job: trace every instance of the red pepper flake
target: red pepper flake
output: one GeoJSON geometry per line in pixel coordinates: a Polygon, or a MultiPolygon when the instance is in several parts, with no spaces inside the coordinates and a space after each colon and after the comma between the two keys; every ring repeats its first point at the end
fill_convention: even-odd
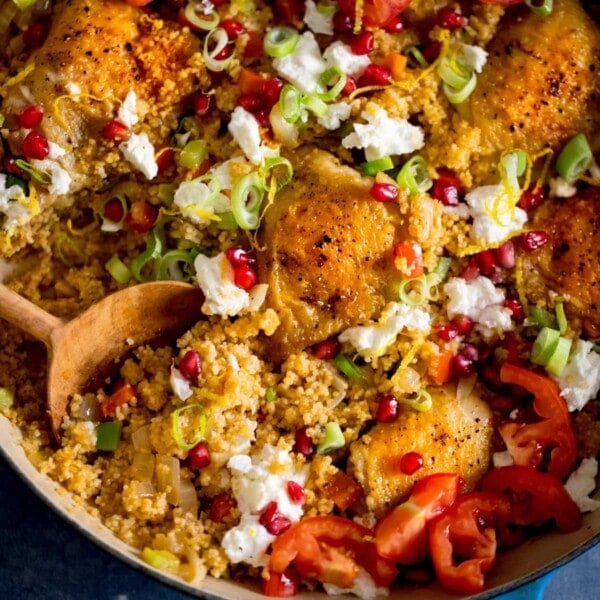
{"type": "Polygon", "coordinates": [[[424,462],[422,455],[416,452],[408,452],[401,457],[400,462],[400,468],[403,473],[407,475],[412,475],[423,466],[424,462]]]}
{"type": "Polygon", "coordinates": [[[276,536],[279,535],[291,527],[291,520],[279,513],[278,510],[277,502],[271,500],[259,518],[259,523],[265,527],[269,533],[276,536]]]}

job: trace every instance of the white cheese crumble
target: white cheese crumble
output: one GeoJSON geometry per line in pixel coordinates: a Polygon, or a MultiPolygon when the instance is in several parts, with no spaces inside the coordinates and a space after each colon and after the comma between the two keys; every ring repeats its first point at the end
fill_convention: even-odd
{"type": "Polygon", "coordinates": [[[283,57],[274,59],[272,65],[278,75],[290,82],[295,86],[303,93],[309,94],[316,90],[319,78],[327,68],[327,64],[322,57],[318,44],[312,32],[308,31],[301,35],[293,52],[283,57]]]}
{"type": "Polygon", "coordinates": [[[356,78],[361,76],[371,61],[367,55],[358,55],[353,52],[350,46],[340,41],[335,41],[327,47],[323,53],[323,57],[328,67],[337,67],[345,74],[356,78]]]}
{"type": "Polygon", "coordinates": [[[559,177],[551,178],[549,184],[550,190],[549,192],[551,197],[565,198],[569,198],[574,196],[577,192],[577,187],[570,183],[559,177]]]}
{"type": "Polygon", "coordinates": [[[487,61],[488,53],[483,49],[477,46],[461,43],[460,42],[457,53],[457,60],[460,64],[470,68],[480,74],[487,61]]]}
{"type": "Polygon", "coordinates": [[[339,128],[342,122],[348,119],[351,113],[351,104],[344,102],[329,104],[325,115],[318,118],[318,123],[328,130],[335,130],[339,128]]]}
{"type": "Polygon", "coordinates": [[[351,588],[341,588],[332,584],[324,584],[325,591],[330,595],[338,595],[351,594],[355,595],[363,600],[374,600],[375,598],[389,595],[389,589],[386,587],[378,587],[365,569],[359,566],[356,577],[351,588]]]}
{"type": "Polygon", "coordinates": [[[598,470],[598,461],[594,458],[584,458],[579,466],[569,477],[565,484],[565,488],[570,496],[577,505],[581,512],[593,511],[600,507],[600,501],[588,497],[596,489],[596,477],[598,470]]]}
{"type": "Polygon", "coordinates": [[[251,165],[242,157],[235,157],[215,166],[210,172],[217,180],[222,190],[230,190],[232,189],[237,178],[236,173],[242,165],[251,165]]]}
{"type": "Polygon", "coordinates": [[[66,155],[66,151],[62,147],[52,142],[48,142],[48,154],[46,158],[42,160],[35,159],[30,161],[33,167],[49,176],[50,182],[47,189],[52,194],[61,195],[68,194],[72,180],[68,171],[57,161],[62,157],[66,155]]]}
{"type": "MultiPolygon", "coordinates": [[[[64,86],[65,89],[69,95],[73,96],[77,96],[81,95],[82,91],[82,89],[80,85],[74,82],[68,81],[64,86]]],[[[78,103],[79,99],[76,98],[72,100],[78,103]]]]}
{"type": "Polygon", "coordinates": [[[520,230],[527,220],[527,213],[520,208],[513,205],[504,185],[500,184],[477,187],[466,195],[465,200],[470,208],[470,214],[473,219],[472,232],[474,237],[486,244],[491,244],[503,241],[512,233],[520,230]]]}
{"type": "Polygon", "coordinates": [[[589,400],[594,399],[600,390],[600,354],[594,351],[592,342],[579,339],[574,343],[568,362],[559,377],[553,377],[561,389],[561,395],[566,401],[570,411],[581,410],[589,400]]]}
{"type": "Polygon", "coordinates": [[[31,215],[30,209],[22,188],[16,184],[6,188],[6,174],[0,173],[0,213],[4,214],[6,219],[3,225],[3,229],[11,229],[28,221],[31,215]]]}
{"type": "Polygon", "coordinates": [[[359,354],[368,360],[383,354],[389,345],[393,343],[400,332],[405,329],[412,331],[428,331],[430,327],[430,315],[422,309],[399,302],[390,302],[385,307],[378,322],[373,325],[358,326],[349,328],[340,334],[338,338],[341,342],[348,342],[352,344],[359,354]]]}
{"type": "Polygon", "coordinates": [[[305,7],[304,22],[310,30],[317,34],[333,35],[334,31],[333,24],[333,13],[329,14],[319,11],[316,4],[313,0],[306,0],[305,7]]]}
{"type": "Polygon", "coordinates": [[[178,368],[172,366],[170,372],[170,382],[172,390],[180,400],[184,401],[192,396],[193,394],[190,383],[182,374],[178,368]]]}
{"type": "Polygon", "coordinates": [[[260,128],[256,118],[242,107],[238,105],[232,113],[230,122],[228,126],[229,131],[236,142],[242,150],[249,161],[255,164],[259,164],[266,158],[272,157],[278,154],[277,150],[266,145],[262,141],[260,134],[260,128]]]}
{"type": "Polygon", "coordinates": [[[239,524],[226,532],[224,536],[221,544],[225,552],[232,563],[244,562],[256,567],[264,566],[268,565],[269,557],[266,552],[271,542],[275,539],[274,535],[270,534],[264,526],[260,524],[258,515],[244,514],[243,513],[239,524]]]}
{"type": "Polygon", "coordinates": [[[202,226],[207,226],[212,222],[211,215],[224,212],[230,210],[230,203],[229,198],[222,194],[217,192],[208,184],[198,179],[181,182],[174,195],[174,204],[180,208],[182,215],[193,223],[202,226]]]}
{"type": "Polygon", "coordinates": [[[449,318],[463,315],[468,317],[476,323],[476,328],[486,340],[498,335],[502,332],[512,329],[511,311],[503,306],[505,296],[503,291],[495,287],[491,280],[483,276],[479,276],[471,281],[458,277],[451,278],[443,287],[444,292],[448,295],[447,312],[449,318]]]}
{"type": "Polygon", "coordinates": [[[126,96],[119,108],[117,115],[117,120],[124,125],[130,128],[139,122],[139,119],[137,111],[137,98],[136,94],[132,89],[126,96]]]}
{"type": "Polygon", "coordinates": [[[154,148],[147,134],[145,133],[138,134],[132,133],[129,139],[121,143],[119,147],[125,159],[136,169],[143,173],[148,180],[154,179],[158,172],[158,166],[155,159],[155,153],[154,148]]]}
{"type": "Polygon", "coordinates": [[[368,162],[389,155],[397,155],[410,153],[422,147],[424,143],[424,135],[420,128],[411,124],[406,119],[390,118],[385,109],[378,107],[373,111],[363,111],[361,115],[367,122],[366,124],[356,123],[354,127],[354,132],[343,138],[342,143],[345,148],[361,148],[365,150],[365,157],[368,162]]]}

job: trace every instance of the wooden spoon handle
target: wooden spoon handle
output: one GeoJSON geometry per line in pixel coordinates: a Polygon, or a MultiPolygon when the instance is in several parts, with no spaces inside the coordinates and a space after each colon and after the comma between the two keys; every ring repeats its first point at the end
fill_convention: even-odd
{"type": "Polygon", "coordinates": [[[0,283],[0,317],[5,319],[12,324],[25,331],[48,346],[50,346],[52,333],[58,328],[63,327],[65,323],[60,319],[48,313],[31,302],[22,297],[5,286],[0,283]]]}

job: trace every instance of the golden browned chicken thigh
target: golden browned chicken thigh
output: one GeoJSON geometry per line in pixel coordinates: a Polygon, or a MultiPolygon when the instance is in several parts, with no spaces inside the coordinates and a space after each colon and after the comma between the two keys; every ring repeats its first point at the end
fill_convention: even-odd
{"type": "Polygon", "coordinates": [[[274,355],[286,355],[339,332],[345,328],[368,320],[380,312],[385,303],[385,293],[393,270],[392,251],[400,218],[398,207],[392,203],[374,202],[369,193],[372,182],[362,177],[354,170],[343,166],[332,156],[320,150],[312,150],[295,166],[296,174],[292,183],[279,194],[274,205],[266,213],[261,237],[267,249],[257,255],[261,280],[269,284],[268,303],[279,312],[281,324],[274,336],[274,355]]]}
{"type": "Polygon", "coordinates": [[[484,143],[492,153],[519,148],[533,154],[548,146],[558,151],[569,138],[580,132],[588,134],[597,132],[600,118],[600,30],[584,10],[578,0],[556,0],[551,14],[541,18],[525,7],[522,11],[510,11],[490,45],[488,60],[470,100],[473,123],[482,129],[484,143]]]}
{"type": "Polygon", "coordinates": [[[349,460],[350,470],[365,491],[367,507],[380,517],[390,508],[403,501],[409,495],[415,481],[434,473],[457,473],[465,480],[464,490],[472,490],[488,468],[491,451],[492,427],[490,421],[491,413],[489,407],[474,393],[466,399],[457,400],[455,389],[445,388],[429,389],[433,402],[433,409],[421,413],[407,407],[396,421],[389,423],[379,423],[352,445],[349,460]],[[400,460],[407,452],[418,452],[422,457],[425,464],[413,475],[404,474],[400,467],[400,460]]]}

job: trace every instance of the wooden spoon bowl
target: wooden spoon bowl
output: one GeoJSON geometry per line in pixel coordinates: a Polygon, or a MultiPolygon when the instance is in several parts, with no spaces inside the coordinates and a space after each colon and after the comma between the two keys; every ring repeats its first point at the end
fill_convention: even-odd
{"type": "Polygon", "coordinates": [[[143,344],[170,341],[185,329],[202,318],[201,307],[204,296],[199,288],[181,282],[161,281],[136,285],[112,294],[92,306],[71,321],[66,321],[52,315],[0,284],[0,316],[44,343],[48,349],[47,405],[51,428],[57,440],[61,437],[61,423],[73,394],[100,387],[107,372],[114,371],[120,359],[135,347],[143,344]]]}

